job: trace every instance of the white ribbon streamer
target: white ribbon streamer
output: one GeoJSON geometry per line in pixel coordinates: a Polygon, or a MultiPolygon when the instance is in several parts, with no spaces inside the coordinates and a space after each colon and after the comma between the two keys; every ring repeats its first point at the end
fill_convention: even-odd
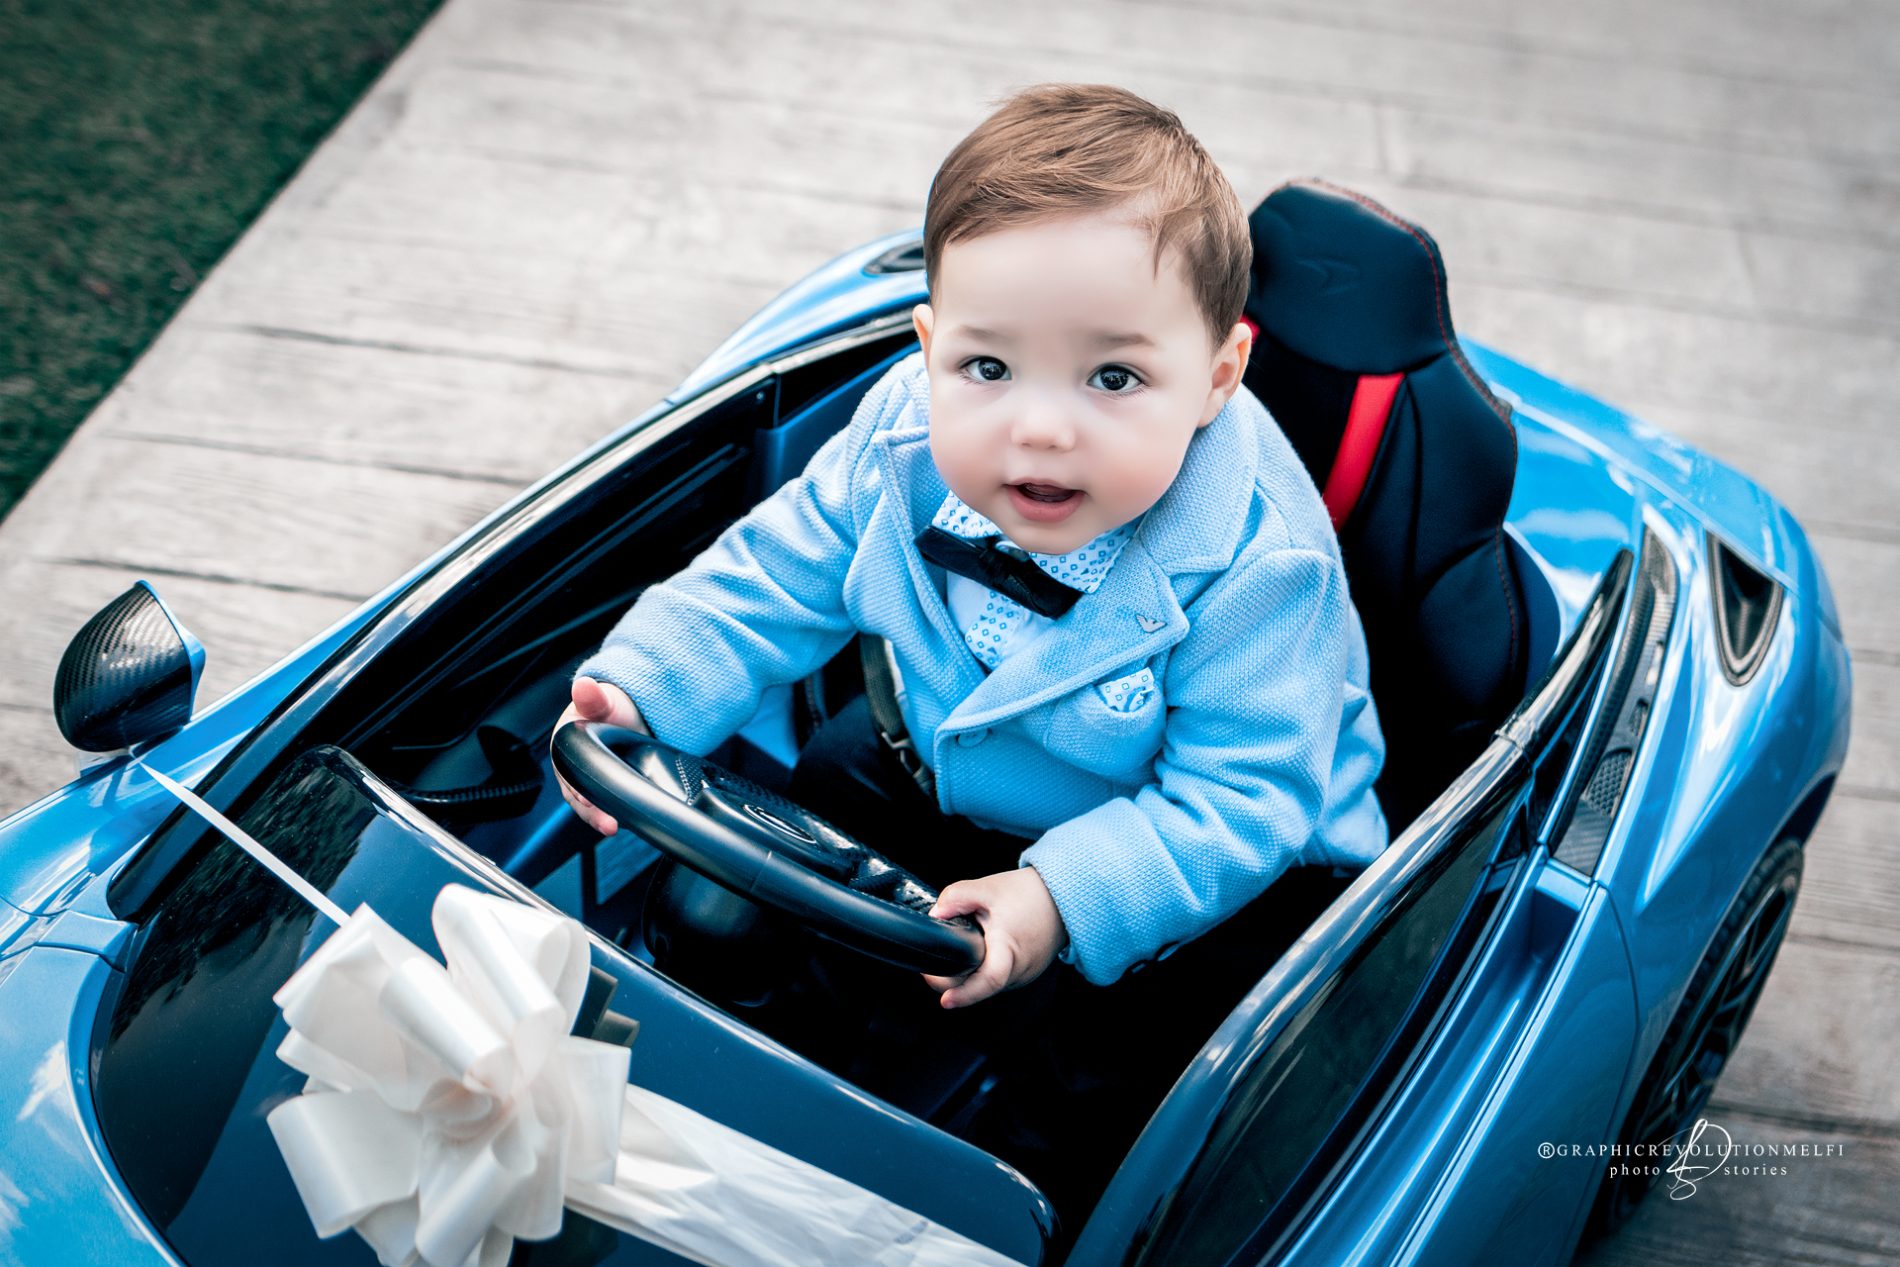
{"type": "Polygon", "coordinates": [[[339,926],[346,918],[340,907],[230,819],[154,766],[134,756],[133,761],[189,808],[200,815],[317,910],[339,926]]]}
{"type": "Polygon", "coordinates": [[[438,963],[361,905],[274,996],[292,1029],[278,1055],[309,1078],[304,1093],[276,1107],[267,1119],[319,1236],[355,1228],[387,1267],[502,1267],[516,1238],[544,1239],[560,1231],[564,1206],[710,1267],[876,1264],[882,1267],[1008,1267],[1013,1261],[871,1192],[628,1082],[628,1049],[570,1035],[589,973],[587,936],[572,919],[452,885],[438,895],[432,922],[447,965],[438,963]]]}

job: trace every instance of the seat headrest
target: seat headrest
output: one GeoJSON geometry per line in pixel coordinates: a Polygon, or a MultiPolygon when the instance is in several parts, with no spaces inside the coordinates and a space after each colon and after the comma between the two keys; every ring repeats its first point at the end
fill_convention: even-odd
{"type": "Polygon", "coordinates": [[[1249,226],[1256,247],[1247,311],[1265,332],[1304,358],[1358,374],[1381,375],[1407,371],[1451,350],[1453,337],[1440,254],[1430,235],[1367,199],[1321,182],[1301,181],[1275,189],[1252,213],[1249,226]]]}

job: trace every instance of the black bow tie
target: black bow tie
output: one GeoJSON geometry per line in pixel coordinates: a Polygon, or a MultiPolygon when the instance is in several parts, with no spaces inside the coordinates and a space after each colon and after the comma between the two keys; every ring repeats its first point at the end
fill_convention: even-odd
{"type": "Polygon", "coordinates": [[[1029,559],[1017,557],[995,548],[1000,535],[968,540],[931,525],[916,537],[916,545],[923,557],[950,572],[973,579],[1038,614],[1052,618],[1063,616],[1084,593],[1055,579],[1029,559]]]}

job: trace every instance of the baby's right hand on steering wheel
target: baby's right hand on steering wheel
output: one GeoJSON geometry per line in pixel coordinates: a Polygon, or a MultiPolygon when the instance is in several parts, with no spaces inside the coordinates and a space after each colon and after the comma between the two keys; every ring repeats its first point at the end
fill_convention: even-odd
{"type": "MultiPolygon", "coordinates": [[[[557,733],[567,722],[578,719],[601,722],[636,730],[651,737],[651,732],[633,701],[617,685],[583,677],[574,679],[570,704],[560,717],[554,729],[557,733]]],[[[594,806],[556,773],[563,797],[579,817],[604,836],[614,835],[619,828],[612,816],[594,806]]]]}

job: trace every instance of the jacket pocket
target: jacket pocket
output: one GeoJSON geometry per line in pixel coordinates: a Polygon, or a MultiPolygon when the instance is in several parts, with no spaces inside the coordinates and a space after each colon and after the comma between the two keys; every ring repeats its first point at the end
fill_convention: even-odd
{"type": "Polygon", "coordinates": [[[1165,725],[1166,706],[1152,670],[1144,666],[1128,674],[1119,674],[1072,692],[1049,703],[1050,720],[1045,745],[1051,754],[1072,765],[1125,783],[1144,778],[1161,746],[1165,725]]]}
{"type": "Polygon", "coordinates": [[[1095,690],[1112,713],[1137,713],[1149,703],[1155,691],[1155,680],[1151,669],[1145,666],[1134,673],[1106,680],[1095,685],[1095,690]]]}

